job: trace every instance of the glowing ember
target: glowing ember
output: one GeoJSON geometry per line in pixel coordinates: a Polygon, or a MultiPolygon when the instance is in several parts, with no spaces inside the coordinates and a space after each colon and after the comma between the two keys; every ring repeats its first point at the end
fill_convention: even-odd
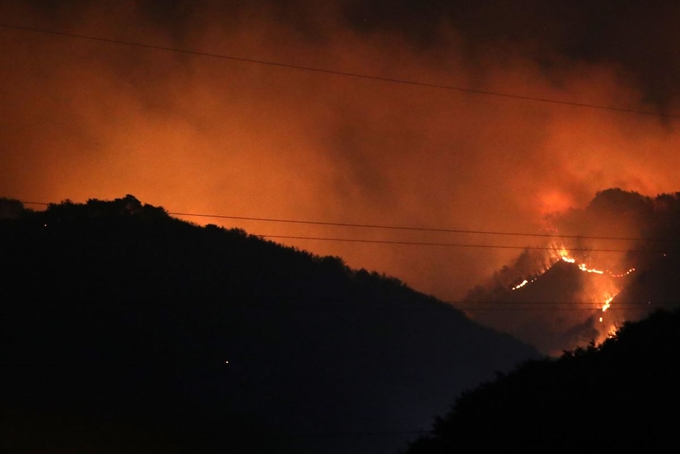
{"type": "MultiPolygon", "coordinates": [[[[624,277],[630,274],[635,271],[635,268],[631,268],[626,271],[622,273],[614,273],[609,270],[602,270],[595,268],[590,268],[586,263],[582,263],[578,265],[579,270],[585,272],[603,275],[606,274],[612,277],[619,278],[624,277]]],[[[561,260],[567,263],[576,263],[576,260],[569,252],[564,246],[559,247],[555,246],[558,255],[561,260]]]]}
{"type": "Polygon", "coordinates": [[[563,246],[559,248],[559,256],[562,261],[569,263],[575,263],[576,260],[572,257],[571,256],[568,251],[564,246],[563,246]]]}
{"type": "Polygon", "coordinates": [[[580,270],[585,272],[599,274],[604,274],[604,271],[601,270],[588,268],[586,264],[580,264],[578,267],[580,270]]]}
{"type": "Polygon", "coordinates": [[[617,327],[614,325],[612,326],[611,326],[607,334],[607,337],[610,338],[614,337],[616,335],[617,331],[617,327]]]}
{"type": "Polygon", "coordinates": [[[630,268],[630,269],[623,273],[617,274],[609,273],[611,277],[619,278],[624,277],[630,274],[635,271],[635,268],[630,268]]]}
{"type": "Polygon", "coordinates": [[[516,290],[523,287],[528,284],[529,281],[525,279],[525,280],[516,286],[512,288],[512,290],[516,290]]]}
{"type": "MultiPolygon", "coordinates": [[[[615,295],[607,298],[606,299],[604,304],[603,305],[601,310],[603,313],[607,311],[611,306],[611,301],[614,299],[615,295]]],[[[603,321],[603,316],[599,317],[599,322],[602,323],[603,321]]]]}

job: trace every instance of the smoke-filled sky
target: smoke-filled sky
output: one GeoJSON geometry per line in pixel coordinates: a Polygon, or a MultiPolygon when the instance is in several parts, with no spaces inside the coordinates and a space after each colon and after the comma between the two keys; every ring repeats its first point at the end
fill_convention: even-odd
{"type": "MultiPolygon", "coordinates": [[[[32,28],[300,66],[546,99],[653,112],[664,115],[633,114],[349,77],[0,27],[0,196],[43,202],[117,198],[131,193],[143,202],[165,207],[168,211],[337,222],[520,232],[546,232],[545,214],[585,205],[596,192],[613,186],[652,195],[680,190],[680,134],[678,130],[680,58],[680,4],[673,2],[535,0],[474,2],[426,0],[246,1],[0,1],[1,24],[32,28]]],[[[280,240],[312,252],[342,256],[351,267],[366,267],[398,277],[418,289],[453,301],[518,254],[518,250],[280,240]]],[[[213,222],[261,234],[525,246],[531,238],[375,230],[192,218],[195,223],[213,222]]]]}

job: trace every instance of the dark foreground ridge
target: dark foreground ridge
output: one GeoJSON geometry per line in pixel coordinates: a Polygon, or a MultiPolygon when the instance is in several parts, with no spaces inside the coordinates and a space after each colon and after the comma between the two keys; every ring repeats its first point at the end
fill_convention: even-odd
{"type": "Polygon", "coordinates": [[[515,371],[463,394],[448,414],[438,420],[430,436],[422,438],[411,446],[407,454],[484,453],[668,452],[677,452],[680,442],[677,433],[677,413],[680,403],[680,370],[677,359],[680,346],[680,310],[658,311],[643,321],[625,323],[616,336],[597,347],[593,345],[568,352],[558,359],[537,360],[526,362],[515,371]]]}
{"type": "Polygon", "coordinates": [[[522,343],[474,323],[453,307],[413,290],[396,279],[363,270],[351,270],[337,257],[320,257],[233,230],[212,226],[200,227],[169,217],[162,208],[144,205],[130,195],[117,200],[53,204],[44,212],[27,211],[19,202],[0,198],[0,249],[2,358],[0,444],[3,452],[174,453],[217,452],[244,453],[389,453],[404,448],[416,429],[425,429],[463,391],[537,353],[522,343]]]}

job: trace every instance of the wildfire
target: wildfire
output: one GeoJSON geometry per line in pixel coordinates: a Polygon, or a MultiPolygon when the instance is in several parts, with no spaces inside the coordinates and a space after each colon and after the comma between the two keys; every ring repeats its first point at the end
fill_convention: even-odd
{"type": "Polygon", "coordinates": [[[558,253],[561,260],[568,263],[575,263],[576,261],[575,259],[571,257],[568,251],[563,247],[560,247],[558,253]]]}
{"type": "MultiPolygon", "coordinates": [[[[615,296],[616,295],[606,298],[601,310],[603,313],[607,311],[611,306],[611,303],[615,296]]],[[[599,318],[599,322],[601,323],[603,322],[603,318],[601,315],[599,318]]]]}
{"type": "MultiPolygon", "coordinates": [[[[572,264],[576,263],[576,259],[572,257],[563,246],[559,251],[559,255],[561,260],[568,263],[572,263],[572,264]]],[[[589,268],[585,263],[582,263],[577,266],[581,271],[598,274],[604,274],[604,271],[597,269],[593,268],[589,268]]]]}
{"type": "Polygon", "coordinates": [[[612,325],[609,330],[607,334],[607,338],[611,338],[615,336],[618,330],[617,327],[618,326],[612,325]]]}
{"type": "Polygon", "coordinates": [[[514,287],[512,287],[512,290],[516,290],[523,287],[529,283],[529,281],[525,279],[519,284],[514,287]]]}
{"type": "Polygon", "coordinates": [[[604,274],[604,271],[592,268],[588,268],[587,265],[583,264],[580,264],[578,267],[580,270],[585,272],[599,274],[604,274]]]}
{"type": "Polygon", "coordinates": [[[571,296],[575,304],[587,304],[595,319],[599,320],[598,327],[597,344],[616,335],[617,329],[615,321],[617,317],[613,314],[607,312],[612,308],[612,302],[625,284],[621,280],[637,270],[632,267],[622,272],[620,268],[614,272],[607,266],[601,264],[602,268],[597,268],[589,261],[597,259],[597,255],[591,255],[580,248],[574,256],[564,245],[557,243],[552,243],[547,254],[538,257],[537,271],[525,278],[521,277],[514,282],[509,283],[508,288],[514,291],[529,286],[556,264],[563,262],[568,263],[584,273],[589,273],[595,276],[582,280],[580,289],[571,296]]]}
{"type": "Polygon", "coordinates": [[[617,278],[621,278],[626,276],[630,274],[635,271],[635,268],[630,268],[630,269],[623,273],[617,274],[610,273],[609,272],[610,276],[617,278]]]}
{"type": "MultiPolygon", "coordinates": [[[[556,263],[560,261],[571,264],[577,264],[578,269],[583,272],[607,276],[613,278],[622,278],[629,275],[635,271],[635,268],[630,268],[624,272],[620,273],[614,273],[607,269],[600,269],[590,266],[584,262],[579,261],[571,254],[567,248],[562,245],[553,244],[549,255],[552,265],[548,265],[548,268],[556,263]]],[[[603,298],[596,297],[596,300],[604,301],[600,308],[602,315],[598,318],[600,323],[605,323],[604,318],[604,313],[611,307],[611,303],[618,292],[617,286],[610,282],[609,284],[603,282],[597,281],[597,287],[591,295],[596,294],[603,295],[603,298]]],[[[517,290],[526,286],[536,280],[536,278],[524,280],[510,289],[517,290]]]]}
{"type": "MultiPolygon", "coordinates": [[[[603,270],[595,268],[590,268],[586,263],[580,263],[578,267],[580,271],[602,275],[606,274],[612,277],[617,278],[621,278],[627,276],[636,270],[635,268],[631,268],[626,271],[622,273],[614,273],[609,270],[603,270]]],[[[566,248],[563,246],[558,249],[557,247],[559,258],[563,261],[567,263],[576,264],[576,259],[572,257],[566,248]]]]}
{"type": "MultiPolygon", "coordinates": [[[[549,261],[540,274],[544,273],[548,269],[553,265],[561,260],[561,261],[572,264],[576,264],[577,260],[569,252],[564,246],[553,245],[551,248],[551,252],[549,255],[549,261]]],[[[578,269],[584,272],[602,275],[606,274],[612,277],[620,278],[626,276],[636,270],[632,268],[623,273],[615,274],[608,270],[605,271],[600,269],[590,267],[585,263],[578,264],[578,269]]],[[[526,279],[511,288],[512,291],[517,290],[536,280],[536,278],[530,280],[526,279]]]]}

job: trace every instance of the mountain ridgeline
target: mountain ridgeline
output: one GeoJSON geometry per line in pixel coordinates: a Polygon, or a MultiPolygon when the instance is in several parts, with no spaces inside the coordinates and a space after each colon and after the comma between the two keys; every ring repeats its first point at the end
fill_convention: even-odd
{"type": "Polygon", "coordinates": [[[205,452],[256,453],[391,453],[405,447],[413,432],[429,428],[434,414],[443,413],[459,393],[537,354],[531,347],[470,321],[456,308],[413,290],[397,279],[364,270],[351,270],[338,257],[321,257],[248,235],[244,231],[211,226],[201,227],[169,217],[164,209],[143,204],[130,195],[113,201],[51,204],[45,211],[31,211],[15,200],[0,199],[0,274],[2,278],[2,403],[4,415],[0,424],[0,444],[5,452],[172,453],[205,452]]]}

